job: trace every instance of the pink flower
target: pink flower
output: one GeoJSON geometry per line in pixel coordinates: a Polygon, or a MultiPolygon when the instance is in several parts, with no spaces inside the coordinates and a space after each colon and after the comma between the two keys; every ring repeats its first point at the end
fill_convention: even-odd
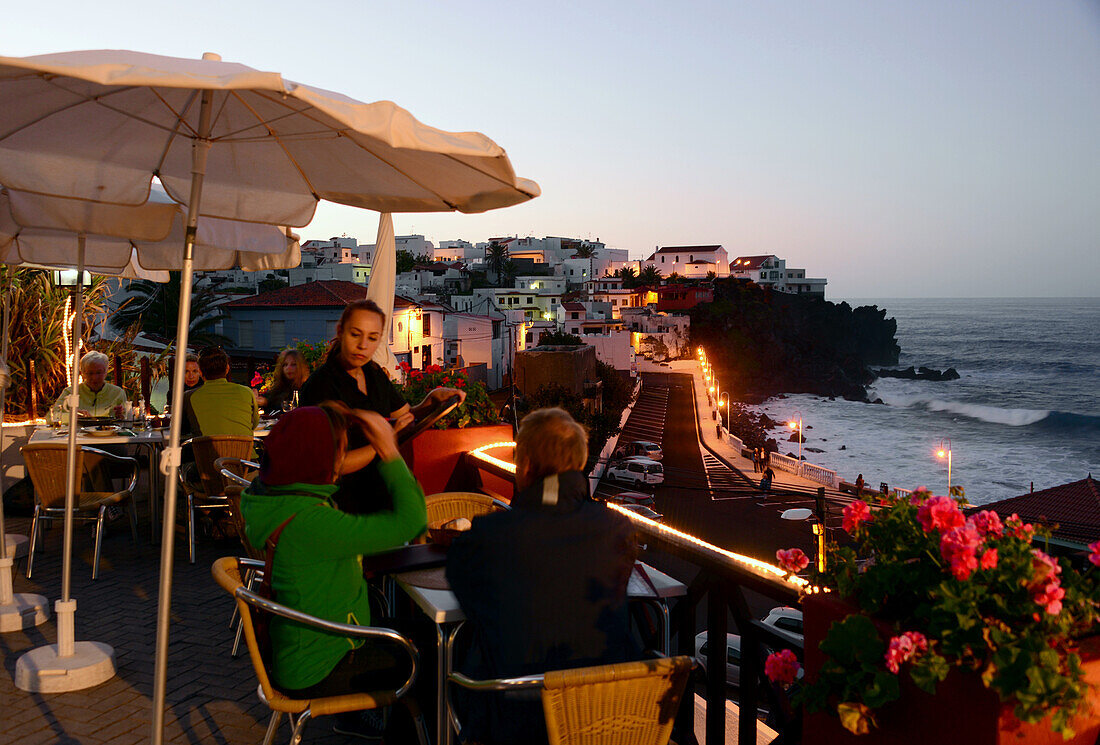
{"type": "Polygon", "coordinates": [[[981,537],[972,523],[968,522],[961,526],[951,528],[942,533],[941,544],[941,553],[943,557],[949,564],[952,575],[957,579],[965,581],[978,566],[976,555],[977,550],[981,544],[981,537]]]}
{"type": "Polygon", "coordinates": [[[256,371],[250,383],[251,387],[257,387],[263,383],[263,377],[258,370],[256,371]]]}
{"type": "Polygon", "coordinates": [[[885,655],[886,665],[890,672],[897,674],[901,664],[926,651],[928,647],[927,639],[922,633],[911,631],[892,638],[889,643],[888,651],[885,655]]]}
{"type": "Polygon", "coordinates": [[[1048,615],[1058,615],[1063,607],[1061,602],[1066,592],[1060,586],[1060,580],[1058,576],[1061,572],[1061,566],[1051,557],[1038,549],[1032,549],[1032,567],[1034,574],[1027,587],[1037,605],[1043,606],[1048,615]]]}
{"type": "Polygon", "coordinates": [[[1100,540],[1088,545],[1088,547],[1091,553],[1087,559],[1096,566],[1100,566],[1100,540]]]}
{"type": "Polygon", "coordinates": [[[871,520],[871,512],[867,503],[861,500],[857,500],[843,508],[843,529],[850,534],[854,533],[862,522],[866,522],[871,520]]]}
{"type": "Polygon", "coordinates": [[[801,571],[808,566],[809,560],[805,553],[799,548],[793,548],[786,550],[779,549],[776,553],[776,557],[780,567],[785,571],[789,573],[796,573],[801,571]]]}
{"type": "Polygon", "coordinates": [[[1032,524],[1028,523],[1025,524],[1019,516],[1014,513],[1005,520],[1005,526],[1009,534],[1021,540],[1029,541],[1033,538],[1034,530],[1032,524]]]}
{"type": "Polygon", "coordinates": [[[918,519],[926,533],[936,529],[945,531],[965,525],[965,519],[958,507],[957,503],[948,497],[938,496],[933,496],[923,503],[918,510],[918,519]]]}
{"type": "Polygon", "coordinates": [[[980,568],[984,570],[992,569],[997,566],[998,558],[998,554],[996,549],[987,549],[982,555],[980,559],[980,568]]]}
{"type": "Polygon", "coordinates": [[[909,501],[911,504],[919,506],[932,496],[931,492],[925,486],[921,486],[910,492],[909,501]]]}
{"type": "Polygon", "coordinates": [[[998,514],[989,510],[983,510],[972,517],[975,526],[983,537],[992,536],[998,538],[1002,537],[1004,532],[1004,527],[998,514]]]}
{"type": "Polygon", "coordinates": [[[769,680],[775,683],[788,684],[794,683],[801,668],[796,656],[790,649],[784,649],[779,652],[770,654],[765,661],[765,673],[769,680]]]}

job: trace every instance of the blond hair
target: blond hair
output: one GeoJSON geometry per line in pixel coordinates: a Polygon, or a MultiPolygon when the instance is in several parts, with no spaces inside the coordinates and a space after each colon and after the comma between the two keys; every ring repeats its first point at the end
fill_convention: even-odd
{"type": "Polygon", "coordinates": [[[554,474],[583,469],[587,460],[587,435],[583,427],[575,421],[569,413],[559,408],[544,408],[532,412],[523,418],[516,439],[516,463],[525,465],[526,476],[532,482],[554,474]]]}

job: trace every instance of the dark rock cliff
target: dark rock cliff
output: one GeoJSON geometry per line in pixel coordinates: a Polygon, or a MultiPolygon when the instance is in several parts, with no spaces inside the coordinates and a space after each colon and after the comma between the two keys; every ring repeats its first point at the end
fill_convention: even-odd
{"type": "Polygon", "coordinates": [[[871,306],[852,307],[847,303],[834,303],[818,298],[775,292],[740,279],[716,280],[714,302],[697,306],[690,311],[693,346],[704,345],[724,390],[730,390],[733,398],[753,402],[780,393],[807,393],[866,401],[865,386],[875,378],[869,365],[896,365],[900,350],[896,340],[896,321],[886,317],[886,310],[871,306]]]}

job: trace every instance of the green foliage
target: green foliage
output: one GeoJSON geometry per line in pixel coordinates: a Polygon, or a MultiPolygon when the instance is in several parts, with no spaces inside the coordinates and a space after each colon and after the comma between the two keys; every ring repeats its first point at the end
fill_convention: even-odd
{"type": "MultiPolygon", "coordinates": [[[[168,282],[162,284],[144,280],[132,282],[129,288],[131,295],[110,318],[111,328],[122,331],[136,324],[142,332],[158,334],[169,339],[174,338],[178,326],[181,279],[180,272],[172,271],[168,282]]],[[[192,289],[190,310],[189,343],[199,346],[228,343],[228,339],[212,332],[215,323],[226,315],[216,304],[216,294],[208,287],[192,289]]]]}
{"type": "Polygon", "coordinates": [[[550,332],[545,332],[540,336],[539,345],[583,345],[583,341],[580,337],[558,330],[550,332]]]}
{"type": "Polygon", "coordinates": [[[464,428],[470,426],[499,423],[499,418],[496,407],[490,399],[484,383],[469,381],[466,372],[460,369],[444,369],[437,365],[430,365],[423,371],[414,369],[403,361],[400,366],[406,377],[405,383],[399,387],[406,401],[413,405],[417,405],[434,389],[440,387],[455,388],[466,392],[466,400],[450,414],[440,420],[433,426],[437,429],[464,428]]]}
{"type": "Polygon", "coordinates": [[[623,288],[632,288],[637,286],[639,281],[634,268],[630,266],[626,266],[619,269],[614,272],[613,276],[623,278],[623,288]]]}
{"type": "Polygon", "coordinates": [[[496,286],[503,286],[506,278],[509,273],[514,271],[514,267],[509,256],[509,251],[507,246],[496,241],[492,241],[487,248],[485,254],[485,263],[487,268],[496,278],[496,286]]]}
{"type": "Polygon", "coordinates": [[[1032,539],[1049,533],[1016,520],[997,521],[986,511],[965,518],[956,506],[962,501],[915,492],[913,497],[889,496],[866,522],[846,526],[854,545],[830,545],[827,572],[814,580],[858,606],[859,612],[832,626],[820,647],[828,657],[819,677],[805,686],[803,696],[808,707],[820,709],[838,702],[860,702],[873,710],[898,698],[897,676],[885,665],[886,638],[916,631],[927,639],[928,649],[916,654],[901,667],[915,685],[931,694],[953,667],[972,671],[1005,702],[1011,702],[1019,720],[1035,723],[1052,714],[1052,728],[1066,735],[1070,720],[1083,704],[1086,690],[1074,639],[1095,631],[1100,614],[1100,580],[1096,566],[1080,573],[1064,558],[1058,563],[1035,548],[1032,539]],[[934,524],[932,506],[950,512],[952,520],[934,524]],[[958,553],[962,544],[972,546],[969,552],[958,553]],[[867,616],[878,619],[878,629],[867,616]]]}
{"type": "Polygon", "coordinates": [[[396,273],[402,273],[412,271],[417,264],[431,264],[434,260],[434,256],[427,254],[416,255],[406,250],[396,250],[396,273]]]}
{"type": "Polygon", "coordinates": [[[289,282],[278,278],[269,276],[269,277],[259,282],[258,288],[261,293],[285,288],[290,286],[289,282]]]}
{"type": "Polygon", "coordinates": [[[641,269],[638,275],[638,279],[637,284],[641,285],[656,286],[660,284],[662,279],[662,273],[658,267],[651,265],[647,265],[641,269]]]}

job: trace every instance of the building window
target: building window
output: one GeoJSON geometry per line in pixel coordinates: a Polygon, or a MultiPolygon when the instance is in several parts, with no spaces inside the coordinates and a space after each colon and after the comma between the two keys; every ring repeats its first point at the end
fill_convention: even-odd
{"type": "Polygon", "coordinates": [[[403,322],[399,321],[397,325],[397,329],[399,333],[404,331],[403,330],[403,322]]]}
{"type": "Polygon", "coordinates": [[[427,337],[431,335],[431,331],[430,314],[426,312],[423,315],[423,336],[427,337]]]}
{"type": "Polygon", "coordinates": [[[253,326],[253,321],[249,320],[241,320],[238,325],[238,346],[242,348],[252,348],[254,343],[253,326]]]}
{"type": "Polygon", "coordinates": [[[272,320],[270,323],[270,344],[272,348],[280,349],[284,347],[286,343],[285,320],[272,320]]]}

